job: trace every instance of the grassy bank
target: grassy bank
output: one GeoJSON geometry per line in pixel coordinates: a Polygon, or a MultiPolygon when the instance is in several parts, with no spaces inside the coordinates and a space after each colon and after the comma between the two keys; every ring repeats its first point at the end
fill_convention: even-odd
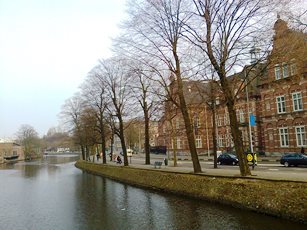
{"type": "Polygon", "coordinates": [[[143,169],[130,167],[96,164],[84,161],[78,161],[75,167],[97,175],[103,176],[130,184],[152,189],[160,190],[210,201],[222,203],[271,215],[302,222],[307,224],[307,183],[303,182],[280,181],[237,177],[226,177],[208,176],[201,174],[182,173],[151,169],[143,169]]]}

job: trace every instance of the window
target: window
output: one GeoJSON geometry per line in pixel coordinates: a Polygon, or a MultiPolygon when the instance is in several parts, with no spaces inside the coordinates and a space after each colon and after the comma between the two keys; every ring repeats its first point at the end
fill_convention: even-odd
{"type": "Polygon", "coordinates": [[[202,148],[202,140],[200,135],[196,136],[195,140],[196,142],[196,148],[202,148]]]}
{"type": "Polygon", "coordinates": [[[244,113],[243,109],[240,109],[239,112],[239,120],[241,123],[245,122],[244,113]]]}
{"type": "Polygon", "coordinates": [[[182,142],[180,138],[176,138],[175,141],[172,139],[171,143],[173,150],[175,147],[175,143],[176,145],[176,149],[181,149],[182,147],[182,142]]]}
{"type": "Polygon", "coordinates": [[[276,98],[277,102],[277,113],[285,113],[286,111],[285,96],[279,96],[276,98]]]}
{"type": "Polygon", "coordinates": [[[225,137],[225,143],[226,147],[231,147],[232,144],[231,139],[231,135],[230,134],[226,134],[225,137]]]}
{"type": "Polygon", "coordinates": [[[225,113],[224,116],[224,123],[225,125],[229,125],[229,117],[228,113],[225,113]]]}
{"type": "Polygon", "coordinates": [[[279,128],[280,144],[281,147],[288,147],[289,145],[289,141],[288,128],[279,128]]]}
{"type": "Polygon", "coordinates": [[[224,145],[223,141],[224,143],[223,136],[221,133],[219,136],[218,134],[218,147],[222,147],[224,146],[223,143],[224,145]]]}
{"type": "Polygon", "coordinates": [[[303,126],[297,126],[296,128],[295,126],[296,138],[297,146],[304,146],[305,142],[305,127],[303,126]]]}
{"type": "Polygon", "coordinates": [[[296,71],[297,67],[296,69],[296,63],[291,63],[290,66],[290,74],[291,76],[295,75],[297,70],[296,71]]]}
{"type": "Polygon", "coordinates": [[[221,126],[222,124],[222,118],[218,115],[216,115],[216,120],[217,126],[221,126]]]}
{"type": "Polygon", "coordinates": [[[280,66],[279,65],[275,65],[275,79],[277,80],[281,79],[281,75],[280,66]]]}
{"type": "Polygon", "coordinates": [[[297,93],[292,93],[293,106],[293,110],[295,111],[299,111],[303,110],[302,97],[301,92],[295,92],[297,93]]]}
{"type": "Polygon", "coordinates": [[[177,138],[177,149],[181,149],[182,147],[181,148],[182,143],[180,138],[177,138]]]}
{"type": "Polygon", "coordinates": [[[195,124],[195,127],[200,127],[200,119],[197,115],[195,118],[195,122],[194,120],[195,124]]]}
{"type": "Polygon", "coordinates": [[[287,63],[283,63],[282,67],[283,73],[283,78],[287,78],[289,76],[288,69],[288,64],[287,63]]]}

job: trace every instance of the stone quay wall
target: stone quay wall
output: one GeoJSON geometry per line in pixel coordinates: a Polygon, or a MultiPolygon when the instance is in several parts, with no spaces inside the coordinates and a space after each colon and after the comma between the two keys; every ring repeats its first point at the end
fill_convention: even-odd
{"type": "Polygon", "coordinates": [[[243,177],[209,176],[202,174],[172,172],[154,169],[146,169],[133,167],[117,166],[98,164],[80,160],[74,165],[78,168],[93,174],[113,179],[121,182],[140,187],[158,190],[214,202],[230,205],[236,207],[296,221],[307,224],[307,182],[299,182],[278,180],[258,179],[243,177]]]}

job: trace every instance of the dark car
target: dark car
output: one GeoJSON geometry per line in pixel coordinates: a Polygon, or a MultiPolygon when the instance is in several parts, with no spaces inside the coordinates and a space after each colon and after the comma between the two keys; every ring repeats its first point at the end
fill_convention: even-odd
{"type": "Polygon", "coordinates": [[[217,159],[217,163],[221,165],[223,164],[228,165],[237,165],[239,161],[236,155],[227,153],[224,153],[220,155],[217,159]]]}
{"type": "Polygon", "coordinates": [[[299,153],[289,153],[291,154],[286,154],[280,158],[280,163],[287,167],[292,165],[294,166],[303,165],[307,165],[307,156],[303,154],[299,153]]]}

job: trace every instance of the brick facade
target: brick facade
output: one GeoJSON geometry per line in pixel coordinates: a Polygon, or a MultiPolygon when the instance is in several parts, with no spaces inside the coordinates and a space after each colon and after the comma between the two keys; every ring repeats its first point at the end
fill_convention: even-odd
{"type": "MultiPolygon", "coordinates": [[[[275,34],[273,40],[273,49],[266,63],[262,63],[255,67],[247,66],[242,72],[232,76],[234,87],[239,87],[240,83],[244,77],[244,72],[249,71],[249,75],[254,79],[248,87],[239,94],[236,102],[237,118],[240,123],[240,128],[242,134],[244,149],[249,150],[250,146],[249,129],[249,114],[253,114],[256,119],[256,125],[251,127],[252,140],[254,152],[264,152],[268,155],[277,154],[281,154],[287,152],[300,152],[302,148],[307,148],[306,134],[307,112],[307,82],[306,78],[307,74],[307,38],[305,33],[289,29],[285,21],[278,19],[274,26],[275,34]]],[[[212,130],[212,114],[210,108],[205,102],[205,95],[198,94],[204,94],[207,83],[192,81],[184,81],[185,96],[193,124],[198,154],[211,154],[213,149],[212,130]],[[199,92],[199,88],[204,89],[199,92]]],[[[170,102],[166,102],[164,114],[159,123],[159,136],[158,141],[159,145],[166,145],[172,153],[174,146],[174,141],[177,145],[177,153],[182,154],[189,154],[188,145],[183,120],[180,111],[173,106],[170,102]]],[[[218,151],[233,151],[233,146],[227,109],[221,95],[217,100],[217,115],[216,115],[218,151]]]]}

